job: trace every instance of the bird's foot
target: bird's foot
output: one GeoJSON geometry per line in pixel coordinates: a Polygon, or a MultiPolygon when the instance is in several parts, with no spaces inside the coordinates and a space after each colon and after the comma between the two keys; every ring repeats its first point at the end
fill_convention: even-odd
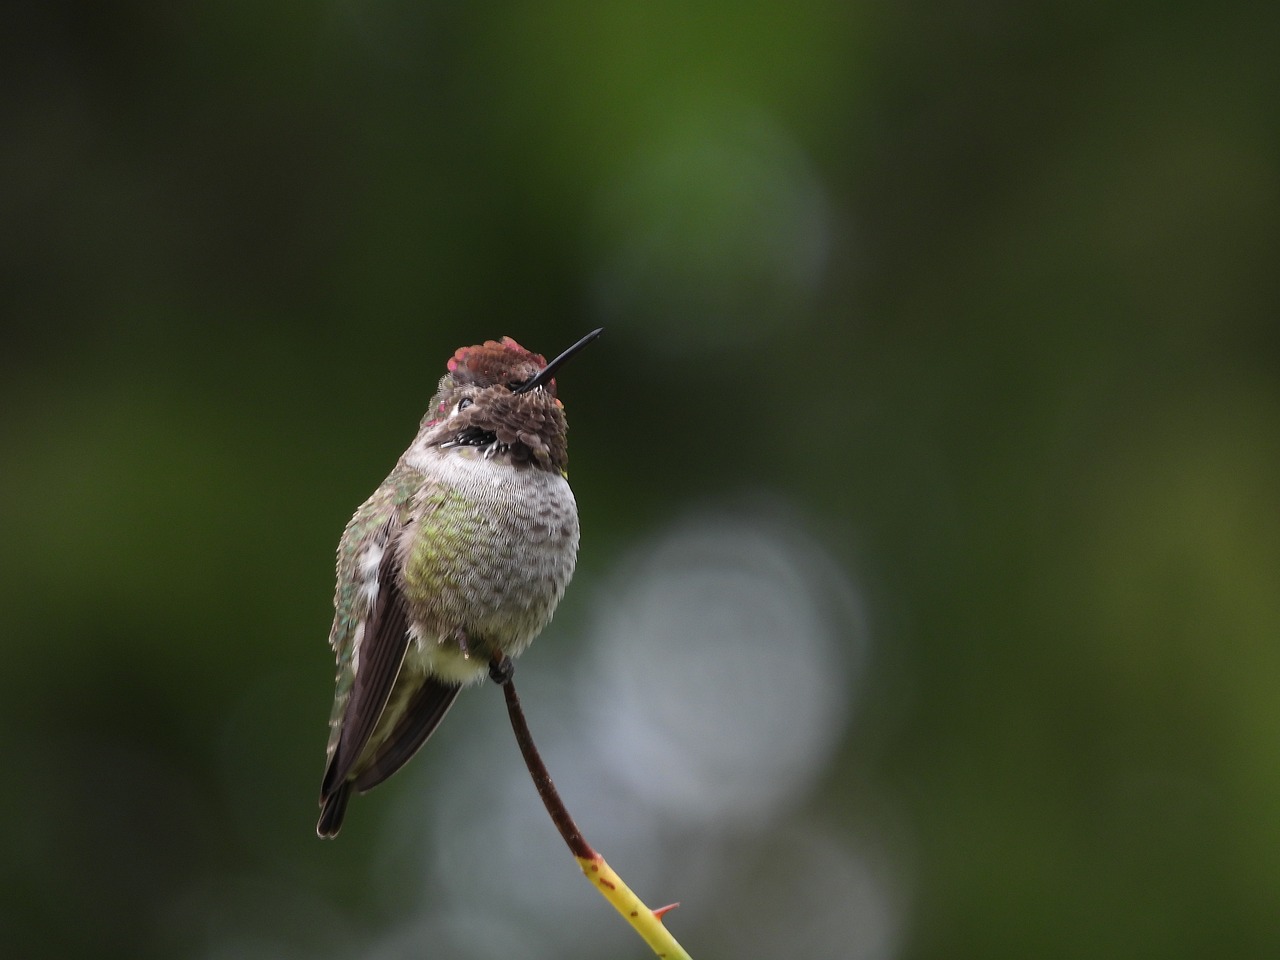
{"type": "Polygon", "coordinates": [[[491,659],[489,673],[492,680],[500,686],[507,684],[512,678],[514,671],[514,662],[501,651],[496,651],[491,659]]]}

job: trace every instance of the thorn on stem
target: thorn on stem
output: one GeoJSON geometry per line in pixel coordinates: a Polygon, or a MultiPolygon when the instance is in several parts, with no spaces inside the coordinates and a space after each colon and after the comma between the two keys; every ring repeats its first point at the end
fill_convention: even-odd
{"type": "Polygon", "coordinates": [[[661,922],[664,915],[680,906],[680,902],[675,902],[659,908],[657,908],[652,910],[653,916],[661,922]]]}

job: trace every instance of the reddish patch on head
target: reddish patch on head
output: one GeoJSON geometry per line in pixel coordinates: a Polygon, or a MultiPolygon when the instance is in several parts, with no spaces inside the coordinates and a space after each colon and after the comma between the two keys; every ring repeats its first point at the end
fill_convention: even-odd
{"type": "MultiPolygon", "coordinates": [[[[512,338],[508,336],[504,336],[501,341],[502,345],[509,349],[512,349],[521,353],[532,355],[531,352],[525,349],[512,338]]],[[[545,366],[545,360],[539,355],[537,355],[540,362],[545,366]]]]}
{"type": "Polygon", "coordinates": [[[484,386],[522,382],[533,376],[546,365],[545,357],[527,350],[510,337],[503,337],[501,341],[487,341],[483,344],[459,348],[447,363],[447,369],[458,383],[471,383],[484,386]]]}

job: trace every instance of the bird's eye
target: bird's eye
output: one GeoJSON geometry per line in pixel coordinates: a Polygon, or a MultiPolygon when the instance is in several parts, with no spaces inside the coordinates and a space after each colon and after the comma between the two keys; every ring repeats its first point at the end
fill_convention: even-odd
{"type": "Polygon", "coordinates": [[[473,404],[473,400],[469,397],[465,397],[460,400],[457,406],[457,410],[460,412],[473,404]]]}

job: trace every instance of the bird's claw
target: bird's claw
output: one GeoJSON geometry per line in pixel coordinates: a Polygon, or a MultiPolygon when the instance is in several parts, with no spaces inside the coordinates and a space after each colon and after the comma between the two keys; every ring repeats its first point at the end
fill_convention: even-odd
{"type": "Polygon", "coordinates": [[[494,654],[490,662],[489,675],[494,682],[501,686],[509,682],[514,672],[514,662],[500,651],[494,654]]]}

